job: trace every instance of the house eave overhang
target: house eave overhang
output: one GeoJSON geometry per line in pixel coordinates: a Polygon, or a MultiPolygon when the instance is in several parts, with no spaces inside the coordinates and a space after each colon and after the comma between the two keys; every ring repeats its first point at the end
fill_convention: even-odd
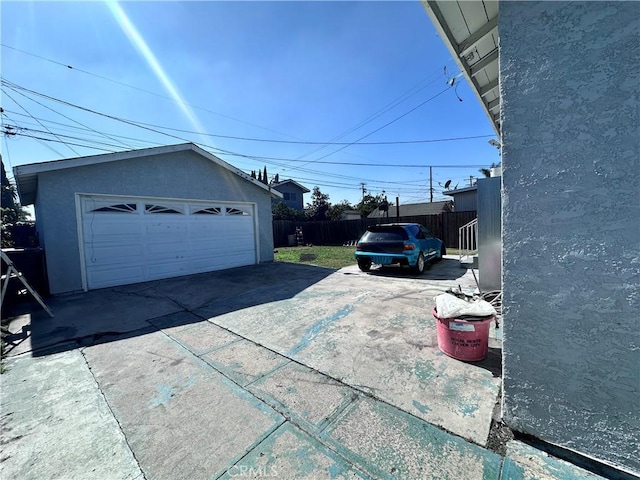
{"type": "Polygon", "coordinates": [[[501,139],[500,118],[498,17],[498,0],[453,1],[449,0],[420,0],[423,6],[448,50],[467,81],[490,121],[497,135],[501,139]]]}
{"type": "Polygon", "coordinates": [[[34,204],[36,198],[38,181],[38,175],[42,173],[67,169],[138,158],[142,158],[153,155],[161,155],[187,151],[192,151],[237,175],[248,182],[260,188],[269,192],[271,196],[282,199],[282,194],[272,189],[268,186],[212,154],[192,143],[179,144],[111,153],[45,162],[29,164],[17,166],[13,169],[19,195],[22,205],[34,204]]]}

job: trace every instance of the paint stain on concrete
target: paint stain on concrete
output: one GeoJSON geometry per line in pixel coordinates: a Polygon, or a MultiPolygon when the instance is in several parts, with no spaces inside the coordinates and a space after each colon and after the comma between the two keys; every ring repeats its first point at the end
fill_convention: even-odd
{"type": "Polygon", "coordinates": [[[431,380],[436,377],[436,373],[432,361],[419,361],[415,363],[415,364],[411,372],[416,376],[422,381],[427,381],[431,380]]]}
{"type": "Polygon", "coordinates": [[[286,355],[292,355],[296,354],[308,346],[325,328],[343,318],[352,312],[353,308],[350,304],[337,311],[333,314],[317,322],[308,329],[304,334],[300,342],[288,351],[286,355]]]}
{"type": "Polygon", "coordinates": [[[419,411],[423,414],[425,414],[429,413],[431,409],[427,406],[415,400],[413,400],[413,406],[419,411]]]}
{"type": "Polygon", "coordinates": [[[479,410],[479,405],[475,404],[467,404],[465,405],[460,406],[460,411],[464,417],[475,417],[475,413],[479,410]]]}
{"type": "Polygon", "coordinates": [[[174,397],[182,391],[194,385],[196,381],[192,378],[185,381],[181,382],[174,386],[165,384],[160,385],[156,387],[156,394],[149,402],[149,408],[155,408],[161,405],[167,406],[173,397],[174,397]]]}

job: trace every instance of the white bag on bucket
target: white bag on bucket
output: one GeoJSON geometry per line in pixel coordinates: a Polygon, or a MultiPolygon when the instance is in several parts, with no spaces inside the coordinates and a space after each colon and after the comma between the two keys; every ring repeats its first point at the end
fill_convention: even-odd
{"type": "Polygon", "coordinates": [[[447,293],[435,296],[436,308],[438,317],[445,319],[468,317],[487,317],[496,315],[496,310],[489,302],[479,299],[468,301],[447,293]]]}

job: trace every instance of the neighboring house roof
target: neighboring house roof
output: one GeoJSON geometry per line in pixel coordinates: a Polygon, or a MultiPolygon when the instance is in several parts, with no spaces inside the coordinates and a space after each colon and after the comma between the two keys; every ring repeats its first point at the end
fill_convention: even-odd
{"type": "Polygon", "coordinates": [[[276,183],[272,183],[271,186],[272,188],[276,188],[285,184],[289,183],[294,185],[301,189],[303,193],[307,193],[311,191],[310,190],[297,182],[291,179],[287,179],[276,183]]]}
{"type": "MultiPolygon", "coordinates": [[[[409,204],[400,204],[400,217],[408,216],[429,215],[438,214],[448,210],[452,204],[451,199],[446,201],[432,202],[409,204]]],[[[387,212],[381,211],[377,207],[367,218],[379,218],[385,216],[387,212]]],[[[392,204],[389,204],[389,217],[395,217],[396,213],[396,206],[392,204]]]]}
{"type": "Polygon", "coordinates": [[[361,218],[361,216],[360,211],[351,209],[347,209],[349,210],[344,210],[342,213],[342,218],[345,219],[357,219],[361,218]]]}
{"type": "Polygon", "coordinates": [[[500,136],[500,106],[498,53],[498,0],[485,0],[481,2],[441,0],[420,0],[423,6],[443,41],[458,65],[489,118],[499,138],[500,136]]]}
{"type": "Polygon", "coordinates": [[[442,192],[446,195],[452,196],[457,194],[466,192],[475,191],[477,190],[477,185],[474,185],[470,187],[465,187],[463,188],[446,191],[442,192]]]}
{"type": "Polygon", "coordinates": [[[282,193],[273,190],[268,186],[251,177],[251,176],[192,143],[171,145],[89,156],[45,162],[28,164],[14,167],[14,174],[22,206],[34,203],[37,191],[37,175],[41,173],[72,168],[157,155],[168,154],[185,151],[192,151],[235,174],[254,185],[270,192],[272,196],[282,198],[282,193]]]}

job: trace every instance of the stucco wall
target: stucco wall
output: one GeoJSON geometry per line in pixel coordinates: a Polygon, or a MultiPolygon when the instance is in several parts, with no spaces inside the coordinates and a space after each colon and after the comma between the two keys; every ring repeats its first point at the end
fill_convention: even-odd
{"type": "Polygon", "coordinates": [[[253,185],[227,170],[192,152],[180,152],[171,154],[120,161],[43,173],[39,174],[36,204],[38,228],[46,253],[50,289],[52,294],[82,290],[76,215],[75,193],[90,193],[246,202],[255,202],[257,206],[259,232],[260,258],[263,262],[273,260],[273,239],[270,194],[266,191],[253,185]]]}
{"type": "Polygon", "coordinates": [[[503,177],[504,393],[503,413],[510,427],[630,471],[640,472],[639,432],[640,426],[640,178],[639,152],[640,6],[637,2],[591,3],[563,2],[501,2],[499,22],[503,145],[503,177]]]}

